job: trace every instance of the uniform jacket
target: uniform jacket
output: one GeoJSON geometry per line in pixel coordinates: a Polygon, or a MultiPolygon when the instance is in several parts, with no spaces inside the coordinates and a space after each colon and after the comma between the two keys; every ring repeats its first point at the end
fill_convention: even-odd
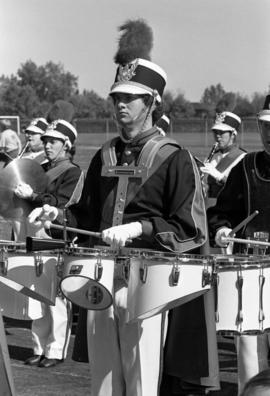
{"type": "MultiPolygon", "coordinates": [[[[123,223],[128,223],[140,220],[143,226],[143,233],[139,241],[134,241],[132,246],[162,250],[168,250],[182,252],[196,248],[205,242],[206,236],[205,210],[202,195],[199,173],[194,160],[189,152],[183,148],[172,153],[141,187],[133,198],[124,209],[123,223]]],[[[94,157],[88,170],[80,202],[75,206],[73,206],[68,214],[68,222],[74,226],[93,231],[102,231],[101,224],[103,224],[103,229],[111,226],[113,209],[118,180],[116,177],[106,177],[100,176],[102,167],[101,150],[99,150],[94,157]],[[111,204],[109,212],[103,209],[108,200],[111,204]],[[106,218],[103,213],[107,213],[106,218]]],[[[126,145],[119,138],[116,143],[115,149],[118,165],[131,164],[136,160],[145,142],[139,142],[135,145],[126,145]]],[[[149,139],[159,132],[153,127],[148,133],[149,139]]],[[[91,244],[98,243],[94,239],[91,244]]]]}
{"type": "Polygon", "coordinates": [[[218,229],[222,227],[226,227],[233,228],[257,209],[260,213],[253,220],[239,231],[236,236],[242,238],[248,236],[252,236],[250,231],[260,230],[265,227],[270,229],[270,226],[266,226],[265,219],[269,219],[268,214],[270,211],[269,204],[270,170],[270,156],[264,152],[253,152],[246,155],[233,169],[228,177],[226,185],[219,195],[216,206],[211,208],[207,212],[208,216],[210,240],[213,245],[215,236],[218,229]]]}

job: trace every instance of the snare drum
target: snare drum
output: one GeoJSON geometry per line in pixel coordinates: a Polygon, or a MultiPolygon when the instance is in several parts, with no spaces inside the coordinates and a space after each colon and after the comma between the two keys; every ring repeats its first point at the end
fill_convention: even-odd
{"type": "Polygon", "coordinates": [[[129,321],[141,319],[145,319],[154,315],[175,307],[191,300],[206,292],[210,288],[212,267],[208,258],[204,256],[188,255],[180,255],[161,252],[145,251],[137,251],[131,252],[130,263],[130,273],[128,285],[128,296],[127,305],[129,313],[129,321]]]}
{"type": "Polygon", "coordinates": [[[258,334],[270,328],[270,256],[254,256],[236,255],[226,256],[218,255],[213,257],[213,282],[215,298],[215,305],[216,327],[218,333],[227,335],[234,334],[258,334]]]}
{"type": "Polygon", "coordinates": [[[11,318],[23,320],[33,320],[43,317],[43,311],[41,302],[51,305],[55,305],[55,300],[57,289],[57,271],[56,273],[57,258],[50,253],[28,253],[20,247],[16,247],[16,243],[10,242],[10,245],[1,245],[0,250],[0,302],[1,310],[3,315],[11,318]],[[21,293],[13,292],[16,291],[21,293]]]}
{"type": "Polygon", "coordinates": [[[79,247],[71,247],[66,249],[65,253],[62,258],[63,259],[62,268],[59,275],[62,279],[60,282],[60,288],[64,296],[73,303],[81,307],[92,310],[102,310],[108,308],[112,303],[113,284],[114,272],[115,256],[112,251],[104,249],[94,249],[79,247]]]}

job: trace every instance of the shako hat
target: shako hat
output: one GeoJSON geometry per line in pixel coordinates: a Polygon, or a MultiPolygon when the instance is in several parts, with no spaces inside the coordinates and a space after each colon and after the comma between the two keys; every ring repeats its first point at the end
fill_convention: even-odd
{"type": "Polygon", "coordinates": [[[29,132],[40,134],[43,135],[45,132],[49,124],[48,123],[45,118],[34,118],[26,128],[24,133],[29,132]]]}
{"type": "Polygon", "coordinates": [[[60,119],[54,121],[47,127],[46,132],[42,135],[41,139],[43,140],[47,137],[50,137],[61,140],[67,144],[69,148],[71,148],[75,142],[75,141],[77,137],[77,132],[74,126],[65,120],[60,119]]]}
{"type": "Polygon", "coordinates": [[[225,131],[223,132],[229,131],[233,132],[234,131],[237,133],[241,124],[241,120],[239,116],[233,113],[228,111],[223,111],[225,112],[219,113],[216,116],[215,122],[212,128],[213,131],[217,130],[218,131],[225,131]]]}
{"type": "Polygon", "coordinates": [[[134,20],[135,21],[130,20],[119,27],[119,31],[123,33],[119,40],[119,47],[114,59],[118,66],[115,79],[110,91],[110,95],[118,93],[140,94],[138,95],[148,94],[155,98],[160,103],[167,79],[165,71],[159,66],[151,61],[150,56],[150,52],[152,48],[153,37],[152,30],[142,19],[134,20]]]}
{"type": "Polygon", "coordinates": [[[265,99],[264,105],[262,110],[258,113],[258,120],[261,121],[265,121],[270,122],[270,95],[267,95],[265,99]]]}

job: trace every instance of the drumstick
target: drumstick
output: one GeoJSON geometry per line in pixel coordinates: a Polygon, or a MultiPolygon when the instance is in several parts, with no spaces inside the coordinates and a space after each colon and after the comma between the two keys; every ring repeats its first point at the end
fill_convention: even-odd
{"type": "Polygon", "coordinates": [[[227,237],[223,236],[222,235],[221,240],[224,243],[235,242],[244,244],[257,245],[266,246],[270,246],[270,242],[261,241],[255,240],[243,239],[239,238],[227,237]]]}
{"type": "Polygon", "coordinates": [[[100,232],[96,232],[84,230],[76,228],[65,226],[67,227],[63,226],[54,224],[50,224],[47,228],[51,228],[55,229],[64,230],[80,234],[88,235],[89,236],[93,236],[99,238],[101,237],[101,233],[100,232]]]}
{"type": "Polygon", "coordinates": [[[252,214],[247,217],[242,221],[234,228],[232,230],[228,235],[229,237],[233,237],[233,235],[249,222],[257,215],[259,214],[259,211],[257,210],[255,210],[252,214]]]}
{"type": "MultiPolygon", "coordinates": [[[[99,238],[101,238],[101,232],[96,232],[79,229],[71,227],[67,227],[59,225],[53,224],[52,223],[46,228],[51,228],[55,229],[64,230],[80,234],[88,235],[89,236],[93,236],[99,238]]],[[[130,243],[133,241],[130,239],[128,239],[127,242],[130,243]]]]}

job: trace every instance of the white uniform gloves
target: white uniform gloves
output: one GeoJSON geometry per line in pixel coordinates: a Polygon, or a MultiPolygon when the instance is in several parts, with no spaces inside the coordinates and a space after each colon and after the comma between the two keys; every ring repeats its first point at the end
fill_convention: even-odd
{"type": "Polygon", "coordinates": [[[129,240],[139,237],[142,233],[142,224],[139,222],[133,222],[127,224],[116,226],[103,230],[101,236],[103,241],[108,244],[113,248],[117,248],[125,246],[126,242],[129,240]]]}
{"type": "Polygon", "coordinates": [[[28,219],[28,220],[30,224],[35,226],[38,228],[42,226],[46,227],[44,228],[49,228],[50,223],[56,219],[58,215],[58,210],[56,207],[46,204],[41,207],[36,208],[29,214],[28,219]]]}
{"type": "Polygon", "coordinates": [[[218,229],[217,233],[216,231],[215,240],[216,244],[221,247],[227,247],[228,243],[223,241],[222,238],[230,236],[233,236],[229,234],[232,232],[232,229],[227,227],[223,227],[219,229],[218,229]]]}
{"type": "Polygon", "coordinates": [[[22,182],[18,184],[15,189],[14,192],[16,196],[23,199],[27,199],[31,198],[32,194],[33,194],[33,190],[30,185],[22,182]]]}
{"type": "Polygon", "coordinates": [[[210,163],[207,163],[202,167],[200,169],[202,172],[211,176],[218,182],[221,182],[223,178],[223,174],[216,169],[214,165],[210,163]]]}
{"type": "MultiPolygon", "coordinates": [[[[142,233],[142,224],[139,222],[133,222],[127,224],[111,227],[102,231],[101,236],[102,240],[113,248],[117,248],[125,246],[126,242],[135,238],[139,237],[142,233]]],[[[29,223],[34,226],[38,228],[42,227],[49,228],[51,222],[57,218],[59,212],[56,207],[46,204],[41,207],[35,209],[29,214],[28,219],[29,223]]]]}

